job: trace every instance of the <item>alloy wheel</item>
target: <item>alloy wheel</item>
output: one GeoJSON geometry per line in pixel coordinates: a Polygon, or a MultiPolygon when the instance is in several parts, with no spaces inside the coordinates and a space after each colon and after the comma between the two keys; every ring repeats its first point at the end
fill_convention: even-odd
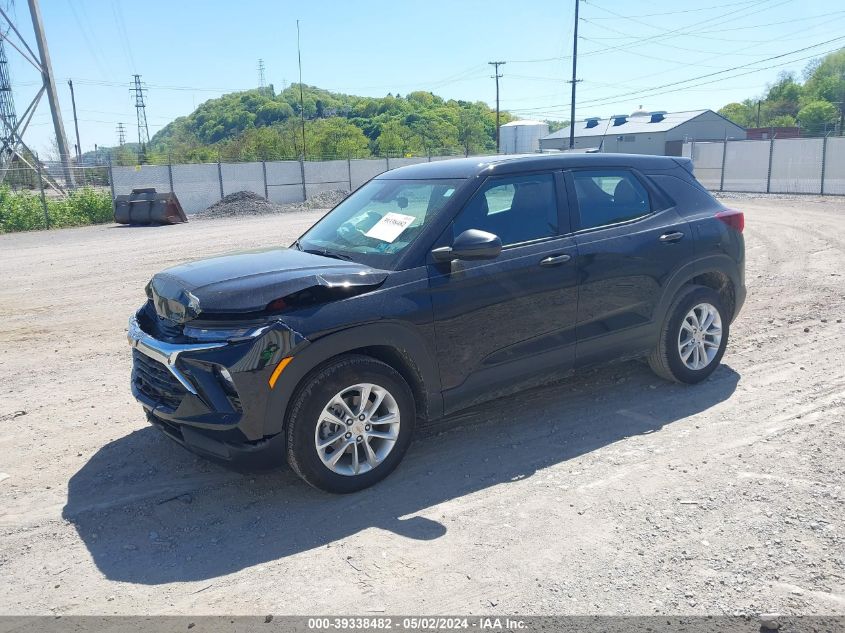
{"type": "Polygon", "coordinates": [[[353,476],[373,470],[391,453],[398,439],[400,426],[400,412],[395,398],[383,387],[370,383],[363,383],[348,387],[336,394],[323,409],[315,429],[315,448],[324,465],[332,471],[340,475],[353,476]]]}
{"type": "Polygon", "coordinates": [[[720,348],[722,337],[722,324],[720,314],[714,306],[708,303],[700,303],[692,308],[683,319],[678,336],[678,349],[681,360],[688,369],[695,370],[701,370],[708,366],[716,356],[720,348]]]}

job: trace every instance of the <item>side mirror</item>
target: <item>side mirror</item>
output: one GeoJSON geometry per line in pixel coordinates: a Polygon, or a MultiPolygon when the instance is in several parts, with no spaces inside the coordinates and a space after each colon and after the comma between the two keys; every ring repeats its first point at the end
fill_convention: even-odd
{"type": "Polygon", "coordinates": [[[470,229],[463,232],[456,237],[451,247],[447,246],[434,249],[432,255],[436,262],[447,262],[455,259],[462,260],[480,260],[495,259],[501,253],[502,247],[501,238],[491,233],[476,229],[470,229]]]}

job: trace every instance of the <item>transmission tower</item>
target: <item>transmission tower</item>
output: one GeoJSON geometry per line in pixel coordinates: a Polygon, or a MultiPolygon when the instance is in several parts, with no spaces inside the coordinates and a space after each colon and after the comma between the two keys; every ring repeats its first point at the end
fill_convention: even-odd
{"type": "Polygon", "coordinates": [[[123,122],[117,124],[117,130],[119,145],[121,147],[125,145],[125,128],[123,122]]]}
{"type": "Polygon", "coordinates": [[[136,111],[139,149],[139,156],[142,160],[146,158],[146,148],[150,141],[149,133],[145,108],[145,103],[144,96],[147,90],[142,83],[139,74],[134,74],[134,85],[129,90],[134,94],[136,111]]]}
{"type": "MultiPolygon", "coordinates": [[[[0,174],[5,174],[7,168],[15,156],[15,149],[18,145],[14,137],[14,130],[17,126],[17,119],[12,91],[7,58],[5,48],[5,40],[9,31],[9,27],[2,28],[0,39],[0,115],[2,115],[2,123],[0,123],[0,174]]],[[[11,2],[6,2],[4,8],[9,11],[11,2]]]]}
{"type": "Polygon", "coordinates": [[[259,85],[261,90],[263,91],[265,87],[265,65],[263,59],[258,59],[258,67],[259,85]]]}
{"type": "MultiPolygon", "coordinates": [[[[0,30],[0,183],[4,178],[10,162],[15,159],[40,172],[40,166],[36,167],[32,161],[36,155],[25,143],[22,137],[28,126],[42,97],[46,92],[65,182],[68,188],[73,188],[75,184],[70,162],[70,158],[45,34],[38,0],[27,0],[36,43],[37,54],[22,35],[9,15],[13,2],[9,0],[1,0],[0,5],[0,15],[2,19],[0,30]],[[5,45],[9,44],[22,58],[36,69],[41,77],[40,88],[22,114],[16,117],[11,91],[5,45]]],[[[61,188],[46,170],[41,176],[49,186],[61,192],[61,188]]]]}

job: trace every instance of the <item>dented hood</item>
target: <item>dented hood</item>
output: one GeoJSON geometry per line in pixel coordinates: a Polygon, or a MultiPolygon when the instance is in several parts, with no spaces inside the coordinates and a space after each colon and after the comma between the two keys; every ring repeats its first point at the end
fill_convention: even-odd
{"type": "Polygon", "coordinates": [[[196,318],[203,313],[246,313],[264,310],[269,303],[310,287],[319,287],[336,291],[339,299],[377,287],[385,280],[389,273],[359,264],[285,248],[279,248],[234,254],[195,261],[167,269],[155,275],[148,286],[148,293],[159,315],[180,323],[196,318]]]}

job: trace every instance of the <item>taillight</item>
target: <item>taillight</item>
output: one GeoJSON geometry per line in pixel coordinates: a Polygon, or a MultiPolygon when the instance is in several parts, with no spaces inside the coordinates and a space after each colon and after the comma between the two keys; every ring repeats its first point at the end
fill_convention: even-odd
{"type": "Polygon", "coordinates": [[[715,217],[742,234],[744,228],[744,213],[740,211],[732,209],[728,209],[716,213],[715,217]]]}

